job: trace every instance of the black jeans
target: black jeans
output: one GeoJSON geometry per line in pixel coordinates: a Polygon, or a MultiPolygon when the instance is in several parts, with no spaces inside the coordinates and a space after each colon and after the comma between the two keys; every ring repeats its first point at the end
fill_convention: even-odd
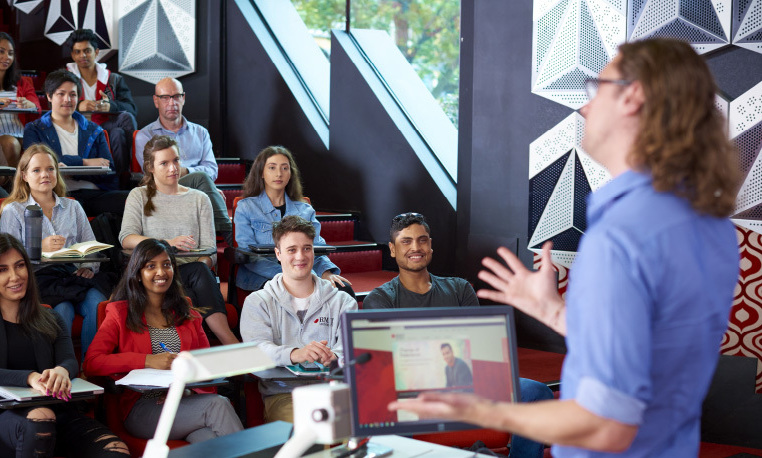
{"type": "MultiPolygon", "coordinates": [[[[223,298],[218,284],[215,277],[207,265],[201,262],[192,262],[190,263],[182,264],[178,267],[183,286],[186,294],[191,298],[193,307],[198,308],[201,315],[205,318],[214,313],[221,313],[226,314],[225,302],[223,298]]],[[[208,335],[209,332],[205,326],[208,335]]]]}
{"type": "Polygon", "coordinates": [[[56,420],[31,420],[26,418],[28,413],[35,408],[5,410],[0,413],[0,457],[33,458],[58,456],[96,458],[118,457],[125,458],[129,455],[110,449],[109,445],[119,440],[109,429],[94,419],[83,414],[73,405],[54,405],[49,407],[56,415],[56,420]]]}

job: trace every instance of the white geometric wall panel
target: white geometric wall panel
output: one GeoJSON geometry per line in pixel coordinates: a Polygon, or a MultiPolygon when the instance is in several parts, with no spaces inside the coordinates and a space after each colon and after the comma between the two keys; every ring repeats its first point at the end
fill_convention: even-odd
{"type": "Polygon", "coordinates": [[[732,43],[737,46],[742,47],[757,52],[762,53],[762,0],[736,0],[733,4],[733,10],[732,14],[733,20],[732,43]]]}
{"type": "Polygon", "coordinates": [[[120,72],[154,84],[164,77],[178,77],[192,73],[195,69],[195,42],[196,0],[123,0],[120,5],[119,33],[120,37],[119,60],[120,72]]]}
{"type": "Polygon", "coordinates": [[[584,88],[584,79],[591,77],[595,77],[614,56],[618,47],[626,38],[626,7],[625,0],[536,0],[534,4],[533,19],[532,92],[574,109],[578,109],[588,101],[584,88]]]}
{"type": "MultiPolygon", "coordinates": [[[[37,8],[39,8],[44,2],[44,0],[13,0],[13,6],[26,14],[31,14],[35,12],[37,8]]],[[[10,0],[8,3],[11,4],[10,0]]]]}
{"type": "Polygon", "coordinates": [[[45,36],[57,44],[62,45],[74,29],[77,29],[77,21],[75,15],[77,11],[77,0],[51,0],[47,14],[45,28],[45,36]]]}
{"type": "Polygon", "coordinates": [[[104,60],[111,49],[117,49],[116,42],[112,39],[116,34],[115,19],[115,14],[113,2],[109,0],[79,0],[78,5],[78,28],[83,29],[91,29],[97,35],[99,42],[99,60],[104,60]]]}
{"type": "Polygon", "coordinates": [[[729,44],[730,40],[730,30],[732,13],[731,0],[630,0],[628,4],[627,17],[627,32],[628,42],[649,37],[668,37],[681,39],[690,42],[697,52],[704,53],[715,50],[729,44]]]}
{"type": "Polygon", "coordinates": [[[584,118],[576,111],[530,144],[530,214],[529,229],[530,239],[527,247],[532,251],[539,252],[543,243],[548,240],[553,240],[554,244],[552,255],[554,262],[570,267],[576,254],[577,245],[586,227],[586,197],[593,190],[597,189],[610,179],[608,172],[585,153],[580,145],[584,129],[584,118]]]}
{"type": "Polygon", "coordinates": [[[736,144],[739,151],[741,169],[746,175],[738,195],[735,213],[733,220],[739,225],[758,232],[762,232],[762,153],[762,99],[762,81],[736,99],[730,102],[728,118],[729,124],[729,134],[736,144]]]}

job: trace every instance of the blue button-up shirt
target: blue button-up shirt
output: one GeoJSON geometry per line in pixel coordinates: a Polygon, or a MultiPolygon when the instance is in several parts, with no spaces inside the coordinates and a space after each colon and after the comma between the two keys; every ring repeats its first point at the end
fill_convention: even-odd
{"type": "Polygon", "coordinates": [[[146,143],[155,135],[166,135],[176,140],[179,145],[181,166],[186,167],[189,173],[198,172],[205,172],[214,182],[218,175],[218,166],[212,148],[212,143],[207,129],[197,124],[188,121],[183,116],[183,126],[176,132],[164,128],[158,119],[142,129],[136,134],[135,143],[135,154],[138,162],[143,170],[143,154],[146,143]]]}
{"type": "MultiPolygon", "coordinates": [[[[697,214],[683,198],[653,190],[651,175],[628,171],[589,196],[587,214],[588,228],[571,271],[567,298],[567,353],[562,374],[562,399],[572,399],[595,415],[640,427],[626,456],[663,457],[698,456],[701,407],[717,363],[722,335],[726,330],[739,270],[739,256],[734,227],[728,219],[697,214]]],[[[608,455],[556,445],[552,453],[558,457],[608,455]]]]}
{"type": "MultiPolygon", "coordinates": [[[[55,196],[56,200],[52,212],[52,220],[43,214],[42,223],[42,239],[53,235],[66,237],[65,248],[77,243],[96,240],[85,212],[79,202],[71,199],[55,196]]],[[[30,205],[39,205],[31,195],[25,203],[15,202],[10,203],[4,207],[0,219],[0,232],[10,233],[24,244],[25,232],[24,210],[30,205]]],[[[91,268],[94,272],[98,271],[98,263],[87,263],[80,266],[91,268]]]]}

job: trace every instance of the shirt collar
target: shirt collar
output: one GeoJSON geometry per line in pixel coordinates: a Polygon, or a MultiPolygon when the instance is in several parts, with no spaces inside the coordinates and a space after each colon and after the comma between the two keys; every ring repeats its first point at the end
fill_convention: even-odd
{"type": "MultiPolygon", "coordinates": [[[[266,193],[264,191],[256,198],[259,202],[261,207],[263,208],[269,213],[275,212],[277,210],[270,200],[266,193]]],[[[285,197],[286,210],[287,214],[291,204],[291,200],[287,193],[283,196],[285,197]]]]}
{"type": "Polygon", "coordinates": [[[173,135],[180,135],[185,132],[189,128],[189,124],[185,116],[182,116],[183,121],[183,125],[181,127],[176,133],[172,131],[165,128],[161,123],[159,118],[155,121],[153,126],[151,130],[155,132],[163,133],[168,132],[173,135]]]}
{"type": "Polygon", "coordinates": [[[649,173],[628,170],[615,178],[596,191],[590,194],[587,199],[587,218],[588,224],[599,219],[610,205],[621,197],[637,188],[647,186],[651,186],[652,178],[649,173]]]}
{"type": "MultiPolygon", "coordinates": [[[[28,200],[24,203],[24,207],[31,205],[35,205],[39,206],[39,205],[36,201],[30,193],[28,200]]],[[[59,196],[54,193],[55,201],[54,208],[57,207],[63,207],[63,200],[59,196]]]]}

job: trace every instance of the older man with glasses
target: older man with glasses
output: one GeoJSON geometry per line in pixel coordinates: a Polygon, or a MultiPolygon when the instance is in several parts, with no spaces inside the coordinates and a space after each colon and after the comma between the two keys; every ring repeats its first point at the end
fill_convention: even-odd
{"type": "Polygon", "coordinates": [[[212,149],[212,143],[207,129],[197,124],[190,122],[181,114],[186,97],[182,84],[174,78],[164,78],[155,85],[154,104],[159,113],[159,118],[139,131],[135,139],[136,159],[143,169],[143,151],[146,144],[154,135],[166,135],[176,140],[179,145],[181,170],[179,184],[199,190],[207,194],[211,200],[216,231],[228,239],[232,233],[232,224],[227,213],[224,197],[214,184],[219,170],[212,149]]]}

